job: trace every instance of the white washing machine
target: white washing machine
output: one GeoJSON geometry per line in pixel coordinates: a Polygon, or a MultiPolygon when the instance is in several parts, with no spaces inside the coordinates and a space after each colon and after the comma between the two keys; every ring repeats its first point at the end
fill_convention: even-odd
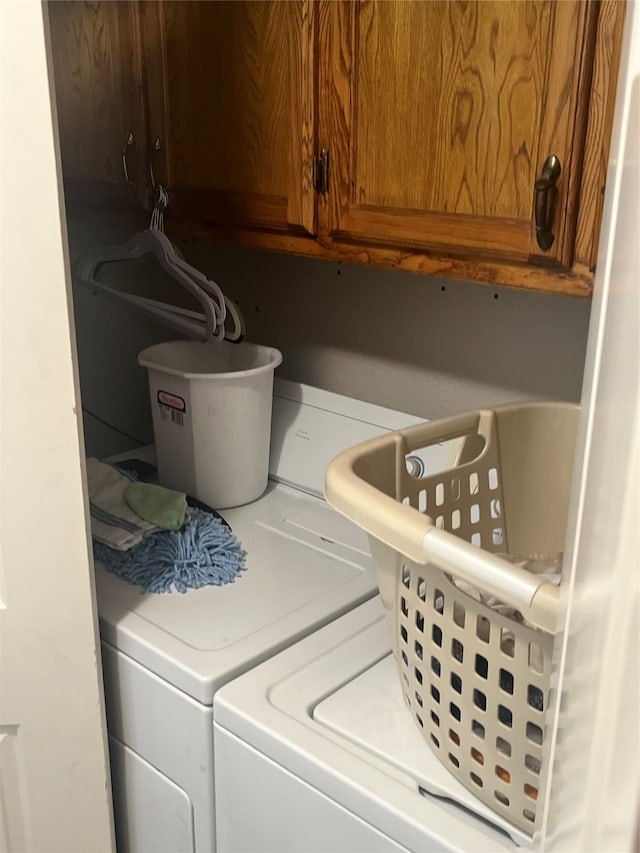
{"type": "MultiPolygon", "coordinates": [[[[95,565],[118,847],[119,853],[210,851],[215,850],[215,808],[213,714],[214,695],[221,686],[376,594],[376,581],[365,535],[329,508],[321,497],[326,465],[340,450],[373,436],[421,420],[305,386],[275,380],[269,488],[260,499],[246,506],[222,511],[247,553],[246,569],[233,584],[165,595],[145,594],[95,565]]],[[[446,467],[446,448],[436,448],[425,463],[446,467]]],[[[254,805],[245,799],[246,818],[250,819],[254,805]]]]}
{"type": "Polygon", "coordinates": [[[426,747],[404,703],[380,599],[376,596],[223,688],[214,699],[215,776],[218,850],[222,853],[384,853],[388,851],[449,851],[457,853],[514,850],[520,845],[530,846],[532,840],[488,809],[451,776],[426,747]]]}

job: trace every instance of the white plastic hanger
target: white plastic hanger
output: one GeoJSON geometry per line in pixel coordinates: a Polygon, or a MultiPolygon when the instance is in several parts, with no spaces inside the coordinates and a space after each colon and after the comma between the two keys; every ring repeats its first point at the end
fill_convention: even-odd
{"type": "MultiPolygon", "coordinates": [[[[226,311],[226,320],[230,320],[234,323],[231,330],[225,324],[224,339],[230,342],[239,343],[244,339],[245,331],[244,319],[238,306],[225,295],[224,299],[226,311]]],[[[169,202],[169,197],[165,188],[160,184],[153,184],[158,194],[158,199],[152,213],[150,227],[152,229],[164,230],[163,223],[163,214],[169,202]]],[[[175,309],[176,313],[190,316],[194,319],[199,316],[185,310],[175,309]]],[[[200,282],[205,289],[210,282],[204,277],[200,282]]],[[[173,247],[180,261],[185,260],[177,248],[173,247]]],[[[188,272],[194,268],[190,266],[188,272]]]]}
{"type": "Polygon", "coordinates": [[[150,228],[134,235],[123,245],[102,247],[89,251],[73,264],[73,278],[93,289],[124,301],[188,336],[203,341],[227,339],[233,342],[240,342],[244,336],[244,324],[239,309],[224,296],[218,285],[186,261],[163,232],[163,214],[169,202],[168,192],[161,184],[153,184],[158,196],[151,217],[150,228]],[[97,280],[98,272],[104,264],[141,258],[147,254],[153,254],[163,269],[198,302],[202,309],[202,313],[164,302],[126,292],[97,280]],[[233,330],[225,330],[227,311],[233,321],[233,330]]]}
{"type": "Polygon", "coordinates": [[[127,302],[193,337],[204,341],[224,338],[224,323],[226,315],[225,299],[218,285],[178,256],[171,242],[160,229],[148,229],[132,236],[125,244],[94,249],[78,259],[74,265],[74,278],[98,290],[127,302]],[[162,268],[189,293],[196,299],[203,309],[203,313],[191,312],[174,305],[130,294],[97,280],[96,276],[100,267],[107,263],[137,259],[149,253],[154,255],[162,268]]]}

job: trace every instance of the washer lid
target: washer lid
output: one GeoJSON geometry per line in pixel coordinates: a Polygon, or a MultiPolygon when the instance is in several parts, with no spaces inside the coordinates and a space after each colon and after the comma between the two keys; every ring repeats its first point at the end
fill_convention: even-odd
{"type": "MultiPolygon", "coordinates": [[[[480,803],[444,769],[425,745],[403,701],[379,597],[374,598],[221,689],[214,698],[215,725],[230,732],[410,850],[439,849],[460,852],[514,850],[515,846],[505,832],[514,833],[510,825],[480,803]]],[[[519,843],[531,844],[527,837],[517,833],[519,843]]]]}
{"type": "Polygon", "coordinates": [[[232,584],[164,594],[141,593],[139,589],[108,573],[100,563],[96,563],[96,584],[102,638],[197,700],[211,705],[215,690],[223,683],[377,593],[376,574],[369,556],[366,535],[328,507],[324,501],[282,485],[270,484],[266,494],[255,503],[223,512],[247,553],[246,568],[232,584]]]}

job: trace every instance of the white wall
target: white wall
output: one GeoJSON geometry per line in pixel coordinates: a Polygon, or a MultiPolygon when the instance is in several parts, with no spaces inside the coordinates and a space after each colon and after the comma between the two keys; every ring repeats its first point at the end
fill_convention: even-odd
{"type": "Polygon", "coordinates": [[[638,520],[640,494],[640,137],[640,7],[635,3],[628,5],[607,181],[600,249],[587,354],[581,420],[577,443],[573,496],[569,518],[562,586],[564,607],[552,664],[552,681],[559,684],[550,713],[555,754],[546,797],[547,850],[596,853],[638,850],[640,807],[640,547],[638,520]]]}
{"type": "Polygon", "coordinates": [[[85,495],[84,450],[79,422],[75,343],[71,327],[66,248],[58,189],[57,137],[50,99],[42,6],[37,0],[6,2],[0,2],[0,480],[0,849],[36,853],[99,853],[113,850],[111,799],[94,584],[85,495]]]}
{"type": "MultiPolygon", "coordinates": [[[[529,398],[580,399],[590,305],[586,300],[440,280],[411,273],[383,270],[277,254],[185,242],[179,244],[188,261],[200,267],[239,303],[245,315],[248,339],[280,347],[285,357],[278,375],[430,418],[487,405],[529,398]]],[[[171,330],[143,322],[129,310],[81,287],[75,289],[75,298],[83,405],[143,441],[151,440],[145,373],[136,365],[136,353],[152,340],[173,338],[171,330]]],[[[134,444],[106,429],[85,413],[88,449],[99,456],[134,444]]],[[[72,253],[80,252],[84,246],[123,239],[124,234],[73,221],[69,224],[72,253]]]]}

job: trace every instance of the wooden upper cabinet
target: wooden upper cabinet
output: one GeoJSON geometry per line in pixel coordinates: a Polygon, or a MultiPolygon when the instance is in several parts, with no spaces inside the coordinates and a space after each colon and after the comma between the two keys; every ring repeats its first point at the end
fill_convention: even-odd
{"type": "Polygon", "coordinates": [[[317,85],[316,4],[309,0],[258,0],[254,2],[147,2],[140,5],[151,142],[159,139],[153,167],[156,179],[168,188],[170,205],[167,215],[232,226],[309,235],[316,234],[316,195],[312,183],[312,161],[315,150],[317,85]]]}
{"type": "Polygon", "coordinates": [[[51,35],[53,65],[63,174],[68,201],[101,205],[110,201],[130,203],[142,198],[145,191],[144,158],[144,127],[139,102],[140,84],[133,5],[129,3],[57,1],[47,4],[51,35]]]}
{"type": "Polygon", "coordinates": [[[169,191],[169,206],[165,219],[168,233],[224,240],[229,243],[419,271],[439,276],[585,295],[590,294],[597,247],[625,3],[619,0],[226,0],[221,2],[186,0],[126,0],[118,2],[60,1],[48,3],[65,185],[68,201],[104,206],[115,200],[148,208],[153,201],[153,179],[169,191]],[[552,154],[561,166],[551,206],[535,189],[552,154]],[[541,247],[535,221],[536,207],[550,211],[550,241],[541,247]],[[328,171],[314,169],[322,151],[328,151],[328,171]]]}
{"type": "Polygon", "coordinates": [[[354,0],[322,4],[322,91],[328,94],[322,108],[323,133],[319,142],[330,150],[330,190],[327,200],[327,229],[333,240],[422,250],[478,258],[496,258],[512,263],[538,259],[571,266],[585,121],[584,104],[589,92],[579,87],[588,70],[585,58],[594,32],[596,5],[578,0],[509,2],[446,0],[387,2],[383,0],[354,0]],[[561,166],[553,217],[553,244],[547,252],[538,247],[534,222],[534,186],[549,155],[556,155],[561,166]]]}

